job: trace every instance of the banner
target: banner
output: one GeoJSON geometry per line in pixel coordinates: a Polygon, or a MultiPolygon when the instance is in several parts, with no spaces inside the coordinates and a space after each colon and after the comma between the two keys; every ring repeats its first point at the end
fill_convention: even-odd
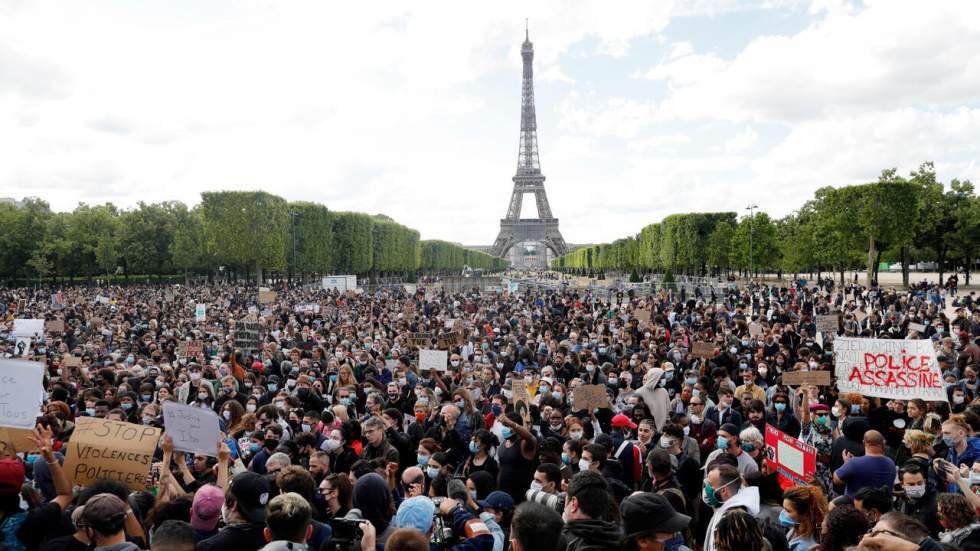
{"type": "Polygon", "coordinates": [[[842,392],[853,392],[872,397],[904,399],[920,398],[927,401],[948,401],[932,340],[901,340],[852,338],[840,337],[834,342],[835,370],[838,388],[842,392]]]}
{"type": "Polygon", "coordinates": [[[217,457],[217,443],[220,438],[219,418],[213,410],[178,403],[171,401],[164,401],[163,406],[163,413],[164,425],[167,435],[173,438],[175,450],[183,451],[217,457]]]}
{"type": "Polygon", "coordinates": [[[765,460],[770,469],[777,472],[780,486],[784,489],[794,485],[809,485],[808,479],[815,473],[816,459],[816,451],[813,446],[806,444],[768,424],[767,423],[765,435],[765,460]]]}
{"type": "Polygon", "coordinates": [[[1,359],[0,364],[0,427],[7,427],[27,429],[34,429],[36,419],[40,413],[41,398],[44,391],[43,387],[44,363],[7,359],[1,359]]]}
{"type": "Polygon", "coordinates": [[[152,427],[91,417],[78,417],[76,421],[75,428],[67,445],[64,467],[71,479],[78,485],[88,485],[100,480],[111,480],[120,482],[137,491],[146,490],[149,482],[149,474],[154,452],[160,437],[161,429],[152,427]]]}

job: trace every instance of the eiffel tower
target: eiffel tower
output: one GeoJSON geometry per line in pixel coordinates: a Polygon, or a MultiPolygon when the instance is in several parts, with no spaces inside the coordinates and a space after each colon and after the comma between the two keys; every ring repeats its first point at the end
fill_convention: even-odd
{"type": "MultiPolygon", "coordinates": [[[[535,242],[541,244],[556,256],[564,255],[567,251],[567,246],[559,231],[557,218],[553,216],[544,188],[545,176],[541,173],[538,152],[533,84],[533,47],[526,28],[526,38],[522,45],[521,52],[523,64],[521,123],[517,171],[513,178],[514,188],[506,216],[501,222],[500,232],[491,249],[491,254],[504,258],[514,246],[526,242],[535,242]],[[538,218],[520,218],[524,194],[534,193],[538,218]]],[[[541,254],[542,260],[547,255],[541,254]]]]}

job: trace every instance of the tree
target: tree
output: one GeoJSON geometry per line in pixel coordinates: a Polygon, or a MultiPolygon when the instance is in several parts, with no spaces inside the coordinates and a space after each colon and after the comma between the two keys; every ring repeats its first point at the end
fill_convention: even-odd
{"type": "Polygon", "coordinates": [[[178,219],[187,212],[187,207],[181,202],[168,202],[153,204],[147,204],[141,201],[137,209],[121,213],[119,242],[121,258],[128,274],[134,273],[143,274],[164,274],[173,272],[171,246],[174,241],[178,219]]]}
{"type": "Polygon", "coordinates": [[[752,216],[745,216],[737,225],[732,241],[732,253],[736,263],[748,274],[759,274],[761,270],[766,271],[771,268],[775,267],[780,256],[776,228],[766,212],[757,212],[752,216]]]}
{"type": "Polygon", "coordinates": [[[301,275],[311,273],[329,273],[333,268],[333,251],[335,247],[333,227],[333,220],[331,214],[325,206],[309,202],[294,202],[289,204],[289,211],[292,217],[291,222],[291,239],[295,238],[295,253],[292,252],[293,243],[288,243],[291,248],[289,254],[291,271],[296,271],[301,275]]]}
{"type": "Polygon", "coordinates": [[[732,243],[735,232],[735,226],[732,222],[725,220],[716,225],[708,238],[707,245],[707,259],[708,265],[713,267],[720,273],[729,269],[732,265],[732,243]]]}
{"type": "Polygon", "coordinates": [[[287,232],[288,218],[286,201],[279,197],[263,192],[222,191],[218,192],[203,192],[201,205],[209,250],[214,253],[219,261],[244,267],[254,266],[257,283],[261,285],[263,281],[263,269],[282,270],[286,268],[287,232]]]}
{"type": "Polygon", "coordinates": [[[185,278],[185,283],[189,285],[189,273],[193,270],[214,268],[213,256],[209,253],[206,240],[204,219],[202,210],[199,206],[189,211],[177,211],[176,216],[176,225],[169,251],[171,256],[171,265],[183,271],[185,278]]]}

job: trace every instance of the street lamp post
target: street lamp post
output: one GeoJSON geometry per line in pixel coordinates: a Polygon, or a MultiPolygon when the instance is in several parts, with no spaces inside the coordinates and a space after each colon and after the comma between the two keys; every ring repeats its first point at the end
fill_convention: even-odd
{"type": "Polygon", "coordinates": [[[758,208],[758,205],[752,204],[745,208],[750,211],[750,217],[749,221],[750,227],[750,248],[749,252],[750,256],[750,280],[754,272],[753,249],[754,220],[754,209],[758,208]]]}
{"type": "MultiPolygon", "coordinates": [[[[289,210],[288,214],[291,220],[291,224],[290,224],[292,236],[292,268],[295,268],[296,264],[296,239],[295,222],[296,218],[299,214],[298,212],[293,210],[289,210]]],[[[289,275],[290,282],[292,277],[292,269],[291,269],[289,275]]]]}

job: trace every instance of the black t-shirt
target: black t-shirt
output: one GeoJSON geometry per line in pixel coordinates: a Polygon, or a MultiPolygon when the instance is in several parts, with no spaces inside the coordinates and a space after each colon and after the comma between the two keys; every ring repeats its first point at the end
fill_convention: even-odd
{"type": "Polygon", "coordinates": [[[38,506],[29,512],[16,534],[18,538],[24,545],[28,551],[37,551],[42,543],[55,538],[71,535],[76,531],[70,520],[58,505],[51,502],[47,502],[38,506]]]}
{"type": "Polygon", "coordinates": [[[225,550],[244,551],[257,551],[266,545],[263,529],[264,524],[234,524],[221,529],[218,534],[197,544],[197,551],[221,551],[225,550]]]}
{"type": "Polygon", "coordinates": [[[75,538],[74,535],[52,538],[40,546],[40,551],[85,551],[88,549],[88,545],[75,538]]]}

